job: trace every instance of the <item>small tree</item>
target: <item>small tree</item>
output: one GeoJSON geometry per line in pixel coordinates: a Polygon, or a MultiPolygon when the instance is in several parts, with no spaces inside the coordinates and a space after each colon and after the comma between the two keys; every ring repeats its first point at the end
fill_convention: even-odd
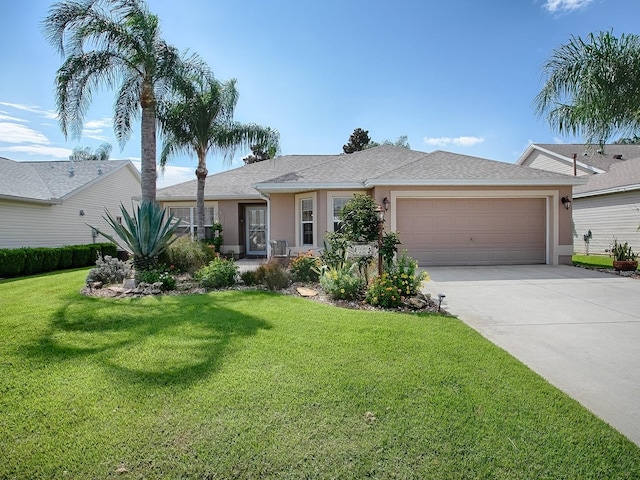
{"type": "Polygon", "coordinates": [[[250,146],[252,153],[242,159],[245,165],[256,163],[271,159],[272,158],[268,150],[263,147],[264,146],[258,145],[254,145],[250,146]]]}
{"type": "Polygon", "coordinates": [[[356,128],[350,136],[347,144],[343,145],[343,150],[345,154],[350,154],[359,151],[361,151],[369,147],[371,140],[368,134],[368,132],[360,128],[356,128]]]}
{"type": "Polygon", "coordinates": [[[376,240],[378,236],[378,226],[376,212],[375,213],[376,204],[375,200],[370,196],[362,194],[355,194],[353,198],[341,209],[339,216],[342,222],[341,232],[350,242],[371,242],[376,240]]]}

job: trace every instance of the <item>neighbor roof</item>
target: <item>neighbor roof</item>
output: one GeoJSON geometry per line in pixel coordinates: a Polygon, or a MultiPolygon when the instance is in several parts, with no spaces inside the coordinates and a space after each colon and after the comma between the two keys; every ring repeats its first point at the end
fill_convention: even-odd
{"type": "Polygon", "coordinates": [[[607,144],[602,147],[595,145],[573,144],[531,144],[517,162],[519,164],[527,158],[533,149],[538,148],[555,154],[567,161],[573,161],[573,153],[577,154],[577,161],[581,164],[603,171],[607,171],[611,165],[627,160],[636,158],[640,158],[640,145],[607,144]],[[613,158],[621,154],[621,159],[613,158]]]}
{"type": "Polygon", "coordinates": [[[575,187],[573,195],[577,198],[587,196],[621,192],[640,189],[640,158],[636,158],[630,160],[618,162],[611,165],[608,171],[604,173],[589,176],[587,184],[575,187]]]}
{"type": "MultiPolygon", "coordinates": [[[[546,185],[578,185],[584,183],[584,179],[527,167],[442,151],[427,153],[389,145],[384,145],[347,155],[291,155],[244,166],[207,177],[205,188],[205,198],[209,200],[231,198],[260,198],[260,193],[279,192],[297,192],[318,189],[354,189],[385,185],[426,186],[431,185],[448,185],[452,186],[475,185],[529,186],[546,185]]],[[[194,199],[196,192],[196,179],[159,190],[156,197],[162,201],[194,199]]]]}
{"type": "Polygon", "coordinates": [[[129,167],[139,178],[139,173],[130,160],[111,160],[104,162],[91,161],[73,162],[73,176],[70,172],[71,162],[67,161],[20,162],[0,157],[0,168],[3,173],[0,177],[0,198],[50,204],[61,203],[66,198],[120,169],[129,167]]]}

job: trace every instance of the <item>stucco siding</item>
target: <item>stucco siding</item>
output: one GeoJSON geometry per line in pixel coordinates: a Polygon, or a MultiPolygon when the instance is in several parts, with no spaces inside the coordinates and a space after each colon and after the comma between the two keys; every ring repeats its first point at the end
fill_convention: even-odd
{"type": "MultiPolygon", "coordinates": [[[[140,193],[140,182],[134,173],[128,168],[122,168],[63,200],[62,204],[48,205],[14,201],[0,201],[0,248],[10,248],[48,246],[59,246],[92,243],[94,239],[90,225],[112,234],[111,229],[102,217],[107,209],[115,216],[120,214],[120,202],[131,211],[131,198],[140,193]]],[[[100,242],[105,241],[105,237],[99,236],[94,240],[100,242]]]]}
{"type": "Polygon", "coordinates": [[[606,254],[615,238],[620,242],[629,242],[635,252],[640,253],[640,233],[637,229],[640,224],[640,191],[635,191],[573,199],[574,244],[574,252],[582,254],[587,253],[587,244],[584,240],[584,236],[590,229],[592,236],[588,244],[588,252],[592,254],[606,254]]]}

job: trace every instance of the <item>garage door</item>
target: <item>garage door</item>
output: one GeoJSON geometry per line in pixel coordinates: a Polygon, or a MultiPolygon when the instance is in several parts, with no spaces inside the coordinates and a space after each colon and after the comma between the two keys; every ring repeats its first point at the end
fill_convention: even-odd
{"type": "Polygon", "coordinates": [[[396,223],[402,244],[399,248],[407,250],[409,255],[423,265],[489,265],[512,264],[546,264],[546,204],[543,198],[528,199],[518,198],[481,199],[471,198],[467,199],[398,199],[396,203],[396,223]]]}

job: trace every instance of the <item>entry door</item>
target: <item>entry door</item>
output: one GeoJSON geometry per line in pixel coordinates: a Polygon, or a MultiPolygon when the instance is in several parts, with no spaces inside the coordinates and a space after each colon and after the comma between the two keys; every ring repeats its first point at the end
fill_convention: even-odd
{"type": "Polygon", "coordinates": [[[247,246],[246,244],[247,255],[266,256],[267,250],[266,240],[267,236],[266,227],[266,206],[250,206],[246,208],[246,232],[247,246]]]}

